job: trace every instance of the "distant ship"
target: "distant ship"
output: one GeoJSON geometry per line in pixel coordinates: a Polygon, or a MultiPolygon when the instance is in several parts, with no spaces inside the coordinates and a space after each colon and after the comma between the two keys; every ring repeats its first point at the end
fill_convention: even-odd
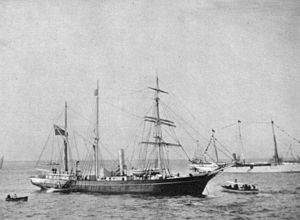
{"type": "Polygon", "coordinates": [[[40,174],[30,178],[32,184],[37,186],[42,189],[48,189],[67,190],[77,192],[112,194],[140,194],[163,195],[201,195],[207,184],[210,180],[220,172],[219,169],[209,172],[189,174],[182,176],[178,174],[172,174],[170,170],[167,148],[176,147],[183,150],[183,147],[179,141],[171,142],[165,140],[166,135],[163,135],[163,127],[166,126],[174,132],[175,122],[161,118],[160,105],[160,99],[159,94],[169,94],[159,88],[159,81],[157,76],[155,88],[148,87],[155,92],[153,110],[152,115],[144,117],[145,130],[142,136],[142,140],[140,143],[140,149],[144,149],[140,154],[142,158],[139,167],[131,169],[127,169],[124,158],[124,150],[119,150],[119,162],[118,167],[114,170],[108,171],[104,166],[100,167],[98,158],[99,148],[99,113],[99,97],[98,92],[99,88],[98,84],[95,93],[97,106],[96,136],[90,146],[94,151],[94,157],[93,168],[89,168],[91,172],[89,173],[83,170],[79,170],[79,164],[85,161],[77,161],[73,168],[69,169],[70,161],[68,160],[69,142],[69,136],[67,122],[67,103],[65,106],[65,124],[64,128],[54,124],[54,132],[63,138],[64,146],[64,169],[60,170],[57,166],[51,166],[49,171],[42,170],[40,174]]]}
{"type": "Polygon", "coordinates": [[[3,155],[0,159],[0,169],[2,169],[4,160],[4,156],[3,155]]]}
{"type": "MultiPolygon", "coordinates": [[[[273,157],[270,161],[266,162],[267,161],[259,162],[245,162],[245,160],[241,160],[237,158],[236,154],[233,154],[233,165],[225,169],[224,168],[224,172],[233,173],[267,173],[271,172],[277,173],[275,172],[282,173],[296,173],[300,172],[300,158],[298,157],[293,160],[284,160],[279,157],[277,148],[277,142],[274,129],[274,123],[275,122],[271,121],[274,145],[274,153],[273,157]]],[[[297,139],[296,141],[300,143],[297,139]]],[[[239,131],[240,133],[240,129],[239,127],[239,131]]],[[[240,121],[237,122],[240,123],[240,121]]],[[[240,136],[241,138],[241,133],[240,136]]]]}
{"type": "MultiPolygon", "coordinates": [[[[212,134],[208,144],[206,148],[203,153],[198,152],[198,154],[194,156],[194,158],[190,161],[191,163],[189,167],[190,171],[197,172],[201,173],[212,172],[216,170],[223,170],[232,165],[231,163],[227,163],[219,162],[218,151],[216,145],[215,131],[216,130],[212,129],[212,134]],[[215,153],[216,161],[213,160],[207,153],[208,149],[212,146],[213,146],[215,153]]],[[[197,149],[195,150],[199,150],[198,141],[197,142],[197,149]]]]}

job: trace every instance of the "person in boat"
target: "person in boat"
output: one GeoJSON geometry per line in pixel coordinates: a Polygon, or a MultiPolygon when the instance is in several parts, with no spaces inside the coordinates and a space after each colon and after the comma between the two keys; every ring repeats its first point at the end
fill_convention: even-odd
{"type": "Polygon", "coordinates": [[[7,199],[11,199],[11,197],[9,193],[7,196],[7,199]]]}
{"type": "Polygon", "coordinates": [[[52,173],[55,174],[57,173],[57,169],[56,168],[52,168],[52,173]]]}
{"type": "Polygon", "coordinates": [[[239,189],[237,182],[237,179],[235,179],[234,183],[235,181],[235,183],[233,187],[233,189],[239,189]]]}

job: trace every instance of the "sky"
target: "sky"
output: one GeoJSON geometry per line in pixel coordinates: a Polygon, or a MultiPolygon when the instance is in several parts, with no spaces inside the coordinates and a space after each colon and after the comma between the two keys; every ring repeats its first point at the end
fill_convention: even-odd
{"type": "MultiPolygon", "coordinates": [[[[212,129],[216,129],[216,137],[233,152],[238,151],[237,126],[228,126],[242,120],[242,133],[245,152],[249,158],[271,158],[273,147],[270,121],[272,120],[292,136],[300,140],[300,2],[296,0],[255,0],[251,1],[237,0],[156,0],[152,1],[122,0],[111,1],[101,0],[41,0],[15,1],[3,0],[0,4],[0,153],[8,160],[37,160],[54,122],[64,124],[60,116],[63,111],[65,100],[76,115],[81,115],[81,119],[70,116],[69,121],[80,129],[89,127],[87,120],[94,121],[95,99],[93,92],[99,79],[100,99],[100,134],[102,142],[114,153],[121,147],[130,147],[141,119],[151,104],[152,92],[147,90],[148,86],[155,86],[155,76],[159,76],[161,88],[171,93],[161,97],[168,107],[174,107],[180,117],[186,118],[184,122],[190,123],[197,132],[186,135],[192,139],[187,140],[183,131],[178,130],[178,136],[183,138],[188,153],[192,155],[198,139],[202,148],[206,146],[212,129]]],[[[287,149],[288,143],[279,140],[279,151],[283,156],[287,149]]],[[[296,152],[300,152],[299,144],[291,141],[296,152]]]]}

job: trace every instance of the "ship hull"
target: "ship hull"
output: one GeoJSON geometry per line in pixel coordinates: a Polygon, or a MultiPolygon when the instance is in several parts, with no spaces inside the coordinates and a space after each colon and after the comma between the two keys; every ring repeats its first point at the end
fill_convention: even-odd
{"type": "Polygon", "coordinates": [[[257,165],[259,166],[248,164],[250,165],[242,165],[229,167],[223,170],[225,171],[222,172],[233,173],[299,173],[300,171],[300,163],[281,163],[283,164],[275,165],[271,164],[267,165],[257,165]]]}
{"type": "Polygon", "coordinates": [[[50,174],[44,175],[39,175],[31,177],[30,178],[32,184],[42,189],[42,190],[46,190],[52,188],[59,189],[63,188],[67,188],[73,184],[76,180],[76,176],[72,174],[65,174],[54,173],[50,174]]]}
{"type": "Polygon", "coordinates": [[[79,192],[91,193],[114,194],[140,194],[163,195],[201,195],[207,184],[210,179],[214,177],[216,173],[214,174],[208,174],[204,175],[173,178],[168,179],[154,180],[139,180],[117,181],[105,181],[107,180],[99,181],[77,181],[72,187],[72,191],[79,192]]]}
{"type": "Polygon", "coordinates": [[[33,177],[29,179],[31,179],[31,183],[36,186],[39,187],[44,190],[51,188],[60,188],[67,184],[70,181],[66,180],[54,180],[42,178],[33,177]]]}
{"type": "Polygon", "coordinates": [[[210,172],[218,169],[220,167],[216,164],[191,164],[190,166],[190,170],[194,170],[200,172],[210,172]]]}

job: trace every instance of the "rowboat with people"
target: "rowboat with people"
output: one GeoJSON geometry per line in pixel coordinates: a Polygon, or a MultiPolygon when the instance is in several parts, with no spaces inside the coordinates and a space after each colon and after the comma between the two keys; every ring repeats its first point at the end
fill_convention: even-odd
{"type": "Polygon", "coordinates": [[[259,193],[259,189],[253,184],[248,184],[239,182],[238,183],[236,179],[234,182],[230,181],[228,181],[223,185],[221,187],[223,192],[235,193],[246,194],[257,194],[259,193]]]}
{"type": "Polygon", "coordinates": [[[16,194],[12,195],[8,194],[5,200],[9,202],[12,201],[16,202],[17,201],[28,201],[28,196],[20,197],[19,198],[16,194]]]}

